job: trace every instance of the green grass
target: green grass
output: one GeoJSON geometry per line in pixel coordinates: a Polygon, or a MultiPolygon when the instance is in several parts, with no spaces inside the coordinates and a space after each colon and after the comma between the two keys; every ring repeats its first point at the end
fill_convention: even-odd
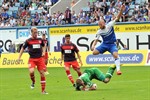
{"type": "MultiPolygon", "coordinates": [[[[142,67],[122,67],[122,71],[123,73],[120,77],[115,74],[114,75],[110,82],[111,83],[105,84],[96,80],[92,80],[97,84],[98,88],[96,91],[75,91],[75,90],[67,78],[66,74],[65,73],[64,68],[50,68],[48,69],[50,73],[47,77],[47,85],[46,89],[49,94],[47,95],[43,95],[41,94],[40,79],[39,74],[36,69],[36,85],[34,90],[31,90],[29,86],[30,86],[31,82],[28,73],[28,69],[0,69],[0,100],[150,100],[150,67],[146,66],[148,67],[140,66],[142,67]]],[[[103,72],[107,72],[108,67],[100,67],[100,68],[103,72]]],[[[71,69],[71,71],[74,77],[74,79],[77,78],[77,74],[71,69]]],[[[82,71],[86,68],[81,68],[81,72],[82,71]]]]}

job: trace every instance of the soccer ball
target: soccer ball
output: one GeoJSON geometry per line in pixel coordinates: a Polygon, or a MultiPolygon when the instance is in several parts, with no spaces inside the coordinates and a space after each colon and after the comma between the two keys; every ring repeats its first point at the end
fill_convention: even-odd
{"type": "Polygon", "coordinates": [[[97,88],[97,84],[93,84],[93,86],[96,90],[97,88]]]}

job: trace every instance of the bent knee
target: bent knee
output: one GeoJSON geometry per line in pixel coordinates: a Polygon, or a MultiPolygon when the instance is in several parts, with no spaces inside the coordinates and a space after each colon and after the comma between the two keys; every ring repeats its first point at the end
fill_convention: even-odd
{"type": "Polygon", "coordinates": [[[99,53],[99,51],[95,49],[93,52],[93,55],[98,55],[99,53]]]}
{"type": "Polygon", "coordinates": [[[107,83],[111,80],[108,78],[107,78],[102,82],[107,83]]]}

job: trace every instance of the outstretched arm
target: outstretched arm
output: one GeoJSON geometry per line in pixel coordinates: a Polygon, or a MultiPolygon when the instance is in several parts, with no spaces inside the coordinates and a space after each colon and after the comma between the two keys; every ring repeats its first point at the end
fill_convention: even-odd
{"type": "Polygon", "coordinates": [[[116,21],[118,21],[122,15],[123,12],[125,8],[125,7],[124,3],[121,7],[121,9],[115,20],[116,21]]]}

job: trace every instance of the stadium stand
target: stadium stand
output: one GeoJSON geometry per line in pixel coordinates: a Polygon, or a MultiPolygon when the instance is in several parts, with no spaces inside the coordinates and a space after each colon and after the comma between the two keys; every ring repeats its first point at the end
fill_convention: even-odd
{"type": "Polygon", "coordinates": [[[137,22],[150,21],[150,3],[146,0],[64,0],[15,0],[1,0],[0,3],[0,27],[8,27],[29,26],[41,26],[54,25],[75,24],[97,24],[98,20],[102,18],[104,18],[107,22],[111,21],[115,17],[119,10],[120,6],[124,3],[126,6],[126,8],[124,12],[120,21],[123,22],[137,22]]]}

